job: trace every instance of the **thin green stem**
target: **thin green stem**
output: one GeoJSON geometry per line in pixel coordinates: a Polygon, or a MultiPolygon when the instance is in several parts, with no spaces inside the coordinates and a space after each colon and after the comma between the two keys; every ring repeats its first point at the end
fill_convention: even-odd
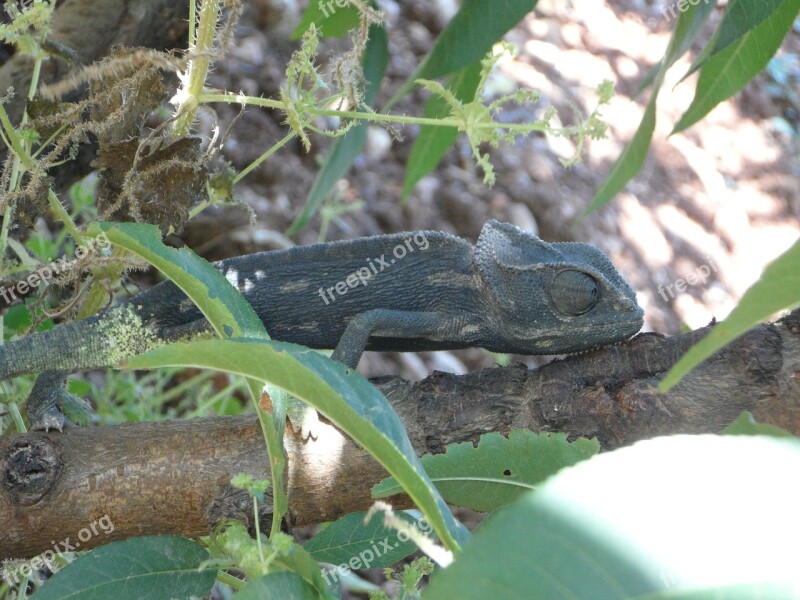
{"type": "Polygon", "coordinates": [[[225,572],[220,570],[218,571],[216,579],[220,582],[229,586],[236,590],[240,590],[244,588],[248,583],[236,577],[225,572]]]}
{"type": "Polygon", "coordinates": [[[259,157],[234,177],[233,182],[235,184],[270,157],[278,150],[298,135],[294,132],[291,132],[288,134],[259,157]]]}
{"type": "MultiPolygon", "coordinates": [[[[314,116],[328,116],[376,122],[380,122],[462,128],[464,127],[464,121],[453,117],[439,118],[416,117],[378,113],[351,111],[342,111],[312,107],[308,107],[308,112],[314,116]]],[[[201,94],[199,100],[204,103],[209,102],[221,102],[247,104],[269,108],[280,109],[284,106],[283,102],[277,100],[244,96],[237,94],[210,94],[201,94]]],[[[500,129],[512,132],[550,131],[552,128],[542,123],[531,122],[525,123],[501,123],[490,122],[486,123],[473,123],[469,126],[478,129],[500,129]]],[[[558,132],[568,132],[568,128],[558,132]]]]}
{"type": "Polygon", "coordinates": [[[254,523],[255,531],[255,537],[260,560],[263,565],[265,558],[263,552],[263,545],[261,539],[260,525],[259,518],[258,506],[258,502],[257,498],[253,496],[254,523]]]}

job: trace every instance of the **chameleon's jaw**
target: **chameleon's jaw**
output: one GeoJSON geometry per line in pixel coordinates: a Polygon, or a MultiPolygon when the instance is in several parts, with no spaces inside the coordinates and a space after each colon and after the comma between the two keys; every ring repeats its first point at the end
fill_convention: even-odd
{"type": "Polygon", "coordinates": [[[624,320],[617,318],[606,323],[589,322],[581,323],[561,323],[556,327],[544,330],[538,323],[531,323],[527,330],[517,331],[515,335],[505,337],[515,349],[504,348],[503,352],[538,355],[574,354],[617,344],[630,338],[640,331],[644,323],[640,309],[624,320]],[[565,338],[564,331],[569,331],[569,336],[565,338]]]}

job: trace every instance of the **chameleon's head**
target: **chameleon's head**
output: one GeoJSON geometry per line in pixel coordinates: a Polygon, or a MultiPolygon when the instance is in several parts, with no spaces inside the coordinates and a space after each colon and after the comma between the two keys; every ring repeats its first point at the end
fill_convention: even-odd
{"type": "Polygon", "coordinates": [[[637,304],[635,294],[602,251],[591,245],[571,242],[550,244],[514,226],[492,220],[484,225],[476,248],[475,261],[484,284],[494,297],[490,303],[499,307],[486,313],[499,340],[505,342],[506,349],[486,347],[492,350],[530,354],[555,354],[570,353],[612,344],[628,338],[639,331],[643,323],[643,311],[637,304]]]}

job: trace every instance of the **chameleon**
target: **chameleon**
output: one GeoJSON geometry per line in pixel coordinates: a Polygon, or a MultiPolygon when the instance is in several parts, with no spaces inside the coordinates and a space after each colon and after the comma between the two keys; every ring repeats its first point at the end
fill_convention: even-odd
{"type": "MultiPolygon", "coordinates": [[[[491,220],[484,224],[476,244],[442,231],[415,231],[309,245],[234,257],[214,264],[254,309],[272,338],[317,349],[335,349],[331,358],[355,369],[364,351],[425,351],[480,347],[494,352],[539,355],[571,354],[617,343],[637,334],[643,323],[643,314],[634,292],[602,251],[591,245],[574,242],[549,243],[512,225],[491,220]]],[[[212,329],[198,308],[172,283],[167,281],[91,317],[63,324],[0,346],[0,380],[40,372],[27,403],[27,415],[33,429],[59,429],[70,424],[57,405],[69,394],[61,387],[68,372],[118,366],[126,359],[168,343],[212,335],[212,329]]]]}

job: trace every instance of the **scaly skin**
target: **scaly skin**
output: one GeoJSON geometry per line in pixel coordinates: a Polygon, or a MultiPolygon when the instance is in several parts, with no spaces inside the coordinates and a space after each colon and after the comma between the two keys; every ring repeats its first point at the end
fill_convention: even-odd
{"type": "MultiPolygon", "coordinates": [[[[253,307],[273,338],[317,348],[335,348],[333,358],[355,368],[364,350],[418,351],[480,347],[496,352],[530,354],[570,353],[607,345],[629,338],[641,328],[643,315],[632,290],[602,252],[593,246],[577,243],[547,243],[511,225],[490,221],[483,227],[477,246],[447,233],[429,231],[394,234],[301,247],[232,258],[215,264],[253,307]]],[[[48,371],[71,372],[85,369],[116,366],[123,360],[169,342],[209,334],[211,329],[199,311],[172,282],[164,282],[120,305],[88,319],[64,325],[0,346],[0,381],[22,374],[48,371]]],[[[35,429],[61,428],[66,421],[56,407],[60,392],[50,389],[57,377],[50,373],[29,402],[28,413],[35,429]]]]}

